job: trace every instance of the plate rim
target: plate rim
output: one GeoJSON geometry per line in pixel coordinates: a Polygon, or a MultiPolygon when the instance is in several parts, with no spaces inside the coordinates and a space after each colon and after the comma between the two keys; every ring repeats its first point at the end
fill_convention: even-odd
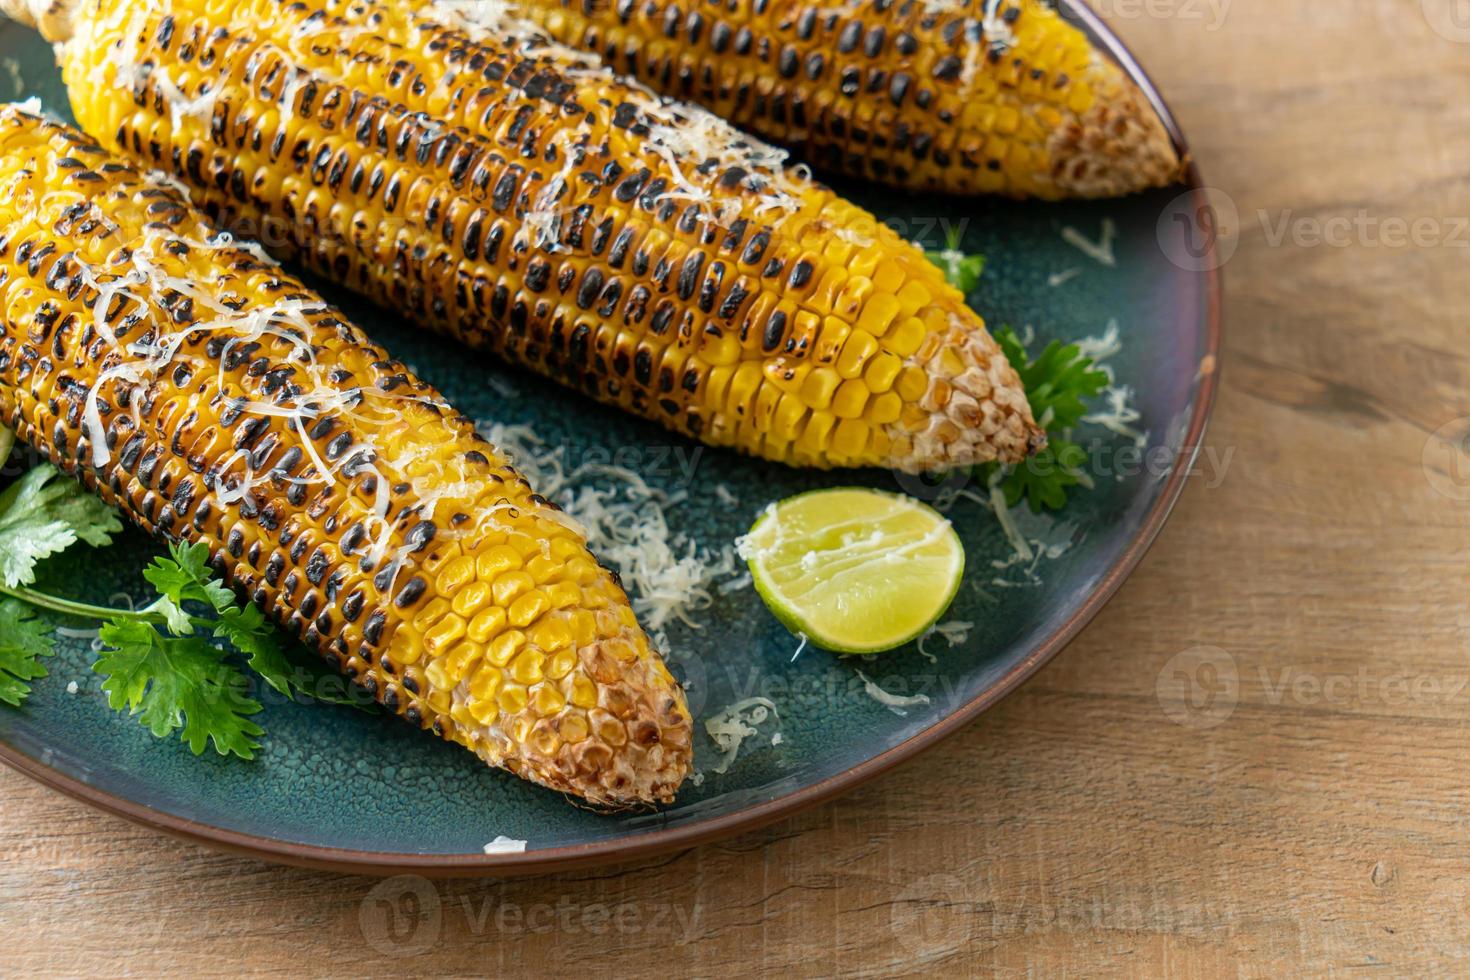
{"type": "MultiPolygon", "coordinates": [[[[1014,690],[1060,652],[1107,605],[1153,545],[1181,495],[1211,415],[1219,387],[1224,281],[1219,261],[1209,261],[1206,273],[1205,347],[1193,414],[1183,440],[1186,451],[1127,547],[1073,614],[988,688],[934,724],[860,764],[776,798],[686,826],[650,830],[633,836],[522,852],[480,855],[372,851],[299,843],[250,834],[179,816],[114,794],[61,772],[0,741],[0,762],[43,785],[96,808],[157,831],[204,846],[275,863],[343,873],[389,875],[408,873],[435,877],[514,876],[628,862],[702,844],[754,830],[847,793],[934,746],[964,728],[1014,690]]],[[[1139,86],[1154,107],[1187,165],[1184,186],[1203,204],[1208,187],[1171,109],[1146,71],[1114,31],[1080,1],[1063,0],[1068,12],[1139,86]]],[[[1208,256],[1216,259],[1216,245],[1211,241],[1208,256]]]]}

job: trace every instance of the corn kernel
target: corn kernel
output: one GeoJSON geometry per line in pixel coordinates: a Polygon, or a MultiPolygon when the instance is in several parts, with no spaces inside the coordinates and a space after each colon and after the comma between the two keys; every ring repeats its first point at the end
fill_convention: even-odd
{"type": "Polygon", "coordinates": [[[842,419],[838,423],[833,436],[832,445],[834,452],[843,457],[851,457],[861,452],[867,444],[869,426],[856,419],[842,419]]]}
{"type": "Polygon", "coordinates": [[[506,543],[492,547],[478,556],[475,565],[477,577],[483,581],[492,581],[506,571],[520,567],[521,561],[519,554],[506,543]]]}
{"type": "Polygon", "coordinates": [[[869,390],[875,395],[884,393],[892,387],[903,367],[901,359],[889,352],[880,352],[869,363],[863,375],[864,380],[869,390]]]}
{"type": "Polygon", "coordinates": [[[869,334],[859,331],[850,336],[844,346],[836,366],[838,374],[845,379],[853,379],[860,375],[867,360],[879,350],[878,342],[869,334]]]}
{"type": "Polygon", "coordinates": [[[874,399],[869,409],[868,420],[875,425],[886,425],[898,421],[903,407],[903,401],[896,393],[891,391],[883,394],[874,399]]]}
{"type": "Polygon", "coordinates": [[[550,608],[550,604],[544,592],[537,589],[522,596],[511,605],[508,612],[510,622],[513,626],[522,627],[528,626],[550,608]]]}
{"type": "Polygon", "coordinates": [[[470,714],[480,725],[487,726],[493,723],[499,715],[499,706],[495,697],[491,696],[472,702],[469,706],[470,714]]]}
{"type": "Polygon", "coordinates": [[[573,675],[571,687],[570,701],[577,706],[588,709],[595,707],[597,702],[597,688],[593,681],[580,671],[573,675]]]}
{"type": "Polygon", "coordinates": [[[595,616],[592,612],[585,610],[577,610],[571,617],[571,626],[574,644],[579,648],[584,647],[592,643],[596,636],[596,625],[595,616]]]}
{"type": "Polygon", "coordinates": [[[587,721],[580,713],[566,715],[559,719],[558,726],[559,732],[564,741],[570,744],[575,744],[585,740],[589,733],[587,721]]]}
{"type": "Polygon", "coordinates": [[[435,596],[411,621],[411,626],[420,633],[427,632],[441,617],[450,611],[451,605],[445,598],[435,596]]]}
{"type": "Polygon", "coordinates": [[[523,571],[512,571],[504,574],[495,580],[493,587],[493,597],[496,605],[504,607],[510,605],[518,596],[534,587],[534,581],[530,575],[523,571]]]}
{"type": "Polygon", "coordinates": [[[555,680],[559,680],[567,675],[576,665],[578,661],[577,653],[572,648],[564,648],[555,653],[549,660],[545,668],[547,676],[555,680]]]}
{"type": "Polygon", "coordinates": [[[449,594],[454,592],[475,576],[475,561],[467,556],[462,556],[455,559],[443,568],[438,577],[438,586],[444,593],[449,594]]]}
{"type": "Polygon", "coordinates": [[[558,618],[544,616],[529,633],[529,639],[531,643],[549,653],[568,647],[571,642],[571,630],[565,622],[558,618]]]}
{"type": "Polygon", "coordinates": [[[525,634],[518,630],[510,630],[499,635],[487,645],[486,655],[490,662],[496,666],[502,667],[507,665],[515,654],[526,642],[525,634]]]}
{"type": "Polygon", "coordinates": [[[508,714],[517,714],[525,708],[528,698],[526,688],[515,684],[505,684],[497,695],[496,700],[501,710],[508,714]]]}
{"type": "Polygon", "coordinates": [[[928,332],[923,322],[917,318],[910,317],[897,325],[884,339],[884,346],[892,353],[902,358],[912,356],[919,348],[928,332]]]}
{"type": "Polygon", "coordinates": [[[830,404],[832,397],[841,381],[841,377],[835,369],[823,367],[813,370],[807,377],[801,389],[802,400],[814,409],[826,409],[830,404]]]}
{"type": "Polygon", "coordinates": [[[897,392],[904,401],[910,403],[918,401],[929,389],[929,377],[923,369],[916,366],[910,366],[901,372],[896,387],[897,392]]]}
{"type": "Polygon", "coordinates": [[[544,654],[534,648],[527,648],[516,657],[510,667],[510,676],[519,683],[530,685],[539,682],[544,677],[543,666],[546,658],[544,654]]]}
{"type": "Polygon", "coordinates": [[[484,664],[474,673],[470,686],[471,697],[478,699],[492,699],[501,685],[504,676],[501,669],[491,664],[484,664]]]}
{"type": "Polygon", "coordinates": [[[465,621],[461,617],[451,613],[445,617],[424,636],[424,648],[432,655],[436,655],[448,648],[450,644],[464,635],[466,628],[465,621]]]}
{"type": "Polygon", "coordinates": [[[901,310],[899,300],[892,294],[878,294],[871,297],[865,305],[857,323],[858,328],[874,337],[883,337],[901,310]]]}
{"type": "Polygon", "coordinates": [[[560,609],[574,606],[582,600],[582,590],[574,582],[559,582],[544,588],[553,609],[560,609]]]}
{"type": "Polygon", "coordinates": [[[452,605],[453,611],[459,615],[467,617],[471,616],[491,599],[491,587],[483,581],[474,581],[455,590],[452,605]]]}
{"type": "Polygon", "coordinates": [[[560,712],[566,706],[566,699],[556,687],[550,684],[543,683],[538,687],[534,702],[535,711],[544,717],[560,712]]]}
{"type": "Polygon", "coordinates": [[[841,419],[852,419],[860,417],[869,395],[868,390],[860,378],[843,382],[833,399],[831,409],[834,415],[841,419]]]}
{"type": "Polygon", "coordinates": [[[469,639],[479,643],[484,643],[506,626],[507,616],[505,610],[497,606],[492,606],[481,611],[470,621],[467,632],[469,639]]]}

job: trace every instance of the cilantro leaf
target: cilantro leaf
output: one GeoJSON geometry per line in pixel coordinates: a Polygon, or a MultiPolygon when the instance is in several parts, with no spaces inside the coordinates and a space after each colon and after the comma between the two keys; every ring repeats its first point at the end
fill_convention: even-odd
{"type": "Polygon", "coordinates": [[[292,670],[278,642],[274,631],[259,608],[253,605],[233,606],[221,611],[214,632],[215,637],[226,639],[246,656],[249,667],[258,673],[270,686],[289,698],[292,690],[292,670]]]}
{"type": "Polygon", "coordinates": [[[263,707],[245,693],[247,680],[240,670],[225,660],[225,654],[200,637],[172,637],[163,635],[151,624],[117,617],[104,625],[99,633],[105,647],[93,669],[103,677],[110,707],[134,714],[157,737],[166,737],[182,729],[181,737],[196,756],[202,753],[211,741],[219,755],[233,754],[252,760],[263,729],[250,718],[263,707]]]}
{"type": "Polygon", "coordinates": [[[37,618],[32,608],[19,600],[7,597],[0,601],[0,700],[12,706],[19,706],[29,694],[30,687],[25,681],[47,676],[47,671],[38,658],[54,653],[48,626],[37,618]]]}
{"type": "Polygon", "coordinates": [[[1048,445],[1035,455],[1010,468],[1001,483],[1007,504],[1013,507],[1024,497],[1033,513],[1039,513],[1044,508],[1059,509],[1066,504],[1069,488],[1083,483],[1088,456],[1082,447],[1060,436],[1049,436],[1048,445]]]}
{"type": "Polygon", "coordinates": [[[943,271],[947,280],[967,296],[975,289],[983,273],[986,259],[982,253],[966,253],[960,249],[961,237],[957,230],[951,229],[947,236],[946,245],[943,249],[925,250],[926,257],[943,271]]]}
{"type": "Polygon", "coordinates": [[[34,584],[36,563],[67,548],[79,540],[97,546],[104,545],[123,527],[115,511],[88,493],[74,480],[63,478],[61,472],[51,464],[42,464],[26,472],[0,494],[0,579],[7,587],[34,584]]]}
{"type": "MultiPolygon", "coordinates": [[[[170,558],[158,557],[143,573],[143,577],[165,598],[177,607],[188,600],[204,603],[217,613],[235,607],[236,597],[229,589],[213,577],[213,571],[208,567],[209,549],[205,543],[199,542],[192,545],[172,542],[169,546],[170,558]]],[[[183,620],[183,631],[187,631],[187,620],[183,620]]],[[[174,617],[170,616],[170,627],[174,624],[174,617]]]]}
{"type": "Polygon", "coordinates": [[[993,335],[1020,377],[1037,422],[1049,431],[1064,431],[1078,424],[1088,410],[1083,399],[1098,396],[1110,384],[1107,373],[1095,367],[1093,360],[1084,355],[1076,344],[1049,343],[1038,357],[1031,361],[1019,338],[1010,327],[1002,326],[993,335]]]}

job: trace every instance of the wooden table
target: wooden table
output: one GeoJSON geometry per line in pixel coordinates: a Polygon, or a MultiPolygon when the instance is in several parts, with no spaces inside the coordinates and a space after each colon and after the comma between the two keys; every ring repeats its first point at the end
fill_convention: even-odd
{"type": "Polygon", "coordinates": [[[1242,218],[1239,249],[1228,266],[1224,385],[1207,443],[1231,464],[1218,488],[1194,480],[1160,542],[1113,603],[1069,650],[995,710],[944,746],[846,798],[746,837],[625,868],[504,882],[379,881],[270,867],[181,844],[75,804],[8,771],[0,772],[0,926],[7,974],[234,972],[243,959],[263,972],[623,972],[724,975],[757,967],[787,973],[887,973],[903,967],[977,973],[1281,973],[1381,966],[1397,974],[1460,970],[1470,947],[1470,657],[1466,657],[1470,462],[1450,444],[1470,428],[1470,10],[1449,21],[1453,1],[1379,0],[1100,0],[1099,6],[1168,93],[1210,181],[1233,199],[1242,218]],[[1392,247],[1396,228],[1419,219],[1419,243],[1392,247]]]}

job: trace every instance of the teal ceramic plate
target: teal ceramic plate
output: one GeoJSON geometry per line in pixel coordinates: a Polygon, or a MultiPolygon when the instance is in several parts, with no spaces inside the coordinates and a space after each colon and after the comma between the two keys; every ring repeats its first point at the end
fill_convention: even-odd
{"type": "MultiPolygon", "coordinates": [[[[673,532],[716,551],[747,529],[767,502],[822,486],[861,484],[916,493],[946,508],[967,549],[969,573],[948,619],[975,623],[961,641],[930,640],[931,663],[915,646],[857,663],[796,644],[747,586],[717,593],[697,629],[671,625],[667,635],[695,711],[698,785],[686,784],[675,805],[656,811],[605,815],[578,809],[559,796],[484,766],[468,753],[387,718],[344,707],[276,701],[259,716],[269,733],[255,762],[192,755],[181,742],[155,740],[139,724],[106,708],[83,636],[69,640],[22,710],[0,707],[0,758],[46,784],[135,821],[202,842],[285,862],[377,872],[508,873],[635,857],[736,833],[850,789],[961,728],[1064,646],[1113,593],[1156,535],[1185,480],[1215,392],[1219,288],[1210,255],[1191,250],[1194,217],[1204,201],[1195,186],[1118,201],[1054,206],[902,195],[850,184],[840,188],[913,237],[938,245],[946,227],[962,227],[965,249],[986,253],[989,263],[973,301],[995,323],[1034,326],[1038,340],[1098,336],[1115,320],[1123,348],[1109,359],[1118,383],[1131,386],[1146,446],[1098,427],[1096,490],[1079,497],[1056,519],[1027,521],[1028,536],[1056,545],[1034,565],[1003,567],[1011,551],[992,514],[956,485],[927,486],[882,472],[803,473],[699,446],[409,328],[389,314],[333,293],[353,318],[473,417],[528,426],[572,463],[617,458],[664,491],[689,495],[666,515],[673,532]],[[779,707],[779,740],[768,723],[724,773],[702,723],[715,711],[750,695],[764,695],[779,707]],[[1117,227],[1110,267],[1063,238],[1066,227],[1099,241],[1105,221],[1117,227]],[[889,692],[930,698],[900,715],[867,695],[858,668],[889,692]],[[501,835],[529,842],[524,853],[484,854],[484,844],[501,835]]],[[[64,558],[47,571],[51,587],[102,599],[118,591],[144,595],[138,572],[158,546],[132,531],[109,550],[64,558]]],[[[0,24],[0,97],[39,96],[50,111],[67,116],[64,92],[46,46],[27,29],[0,24]]],[[[1152,92],[1128,54],[1088,14],[1076,14],[1152,92]]]]}

